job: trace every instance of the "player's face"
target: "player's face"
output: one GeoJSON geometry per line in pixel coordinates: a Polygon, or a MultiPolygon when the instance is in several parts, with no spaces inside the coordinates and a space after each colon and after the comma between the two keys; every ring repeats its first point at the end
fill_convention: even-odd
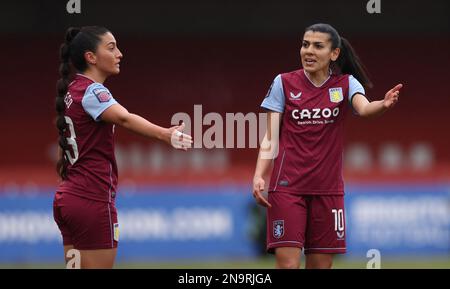
{"type": "Polygon", "coordinates": [[[108,32],[101,36],[101,41],[98,46],[95,54],[96,60],[96,66],[103,74],[108,75],[112,75],[120,73],[120,61],[123,55],[117,47],[117,43],[113,35],[109,32],[108,32]]]}
{"type": "Polygon", "coordinates": [[[307,31],[304,35],[300,52],[302,65],[305,71],[309,73],[315,73],[322,70],[327,71],[329,68],[330,62],[336,60],[339,54],[339,48],[332,49],[332,43],[329,34],[320,32],[307,31]]]}

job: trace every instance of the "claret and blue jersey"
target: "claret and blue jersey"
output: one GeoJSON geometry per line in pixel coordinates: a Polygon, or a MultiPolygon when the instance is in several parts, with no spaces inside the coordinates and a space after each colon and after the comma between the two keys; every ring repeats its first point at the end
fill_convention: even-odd
{"type": "Polygon", "coordinates": [[[68,126],[65,136],[70,147],[65,153],[69,162],[67,170],[67,179],[62,182],[57,189],[58,192],[68,193],[94,200],[106,202],[113,202],[115,198],[118,174],[114,151],[114,125],[100,120],[100,114],[117,102],[106,87],[81,74],[77,74],[69,86],[65,101],[66,106],[65,119],[68,126]]]}
{"type": "Polygon", "coordinates": [[[275,160],[270,183],[269,191],[288,192],[298,194],[325,195],[344,195],[344,187],[342,175],[343,133],[343,121],[348,109],[351,109],[351,100],[356,93],[365,94],[363,86],[351,75],[337,75],[330,73],[329,77],[319,86],[314,85],[307,76],[303,69],[291,72],[280,74],[275,79],[266,97],[261,104],[263,108],[283,114],[280,132],[279,147],[279,153],[275,160]]]}

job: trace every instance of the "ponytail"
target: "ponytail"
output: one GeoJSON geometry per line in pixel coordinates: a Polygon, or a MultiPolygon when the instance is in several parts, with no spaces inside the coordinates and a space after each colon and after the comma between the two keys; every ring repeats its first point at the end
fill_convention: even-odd
{"type": "Polygon", "coordinates": [[[365,88],[369,88],[373,87],[371,82],[367,75],[366,69],[350,44],[346,38],[340,37],[336,29],[328,24],[319,23],[310,26],[305,29],[305,32],[309,31],[326,33],[330,35],[330,40],[332,43],[332,49],[340,48],[340,52],[339,56],[336,61],[332,62],[331,67],[334,70],[344,74],[350,74],[354,76],[365,88]]]}
{"type": "Polygon", "coordinates": [[[65,152],[69,147],[65,134],[67,127],[64,115],[65,111],[65,103],[64,99],[67,93],[71,75],[72,74],[70,60],[70,45],[72,41],[81,30],[77,28],[69,28],[66,33],[65,41],[60,48],[60,62],[59,71],[61,78],[57,82],[56,110],[57,114],[56,126],[58,130],[59,134],[58,144],[61,149],[59,159],[56,166],[57,173],[63,180],[67,178],[67,172],[66,172],[68,161],[65,152]]]}
{"type": "Polygon", "coordinates": [[[340,68],[341,73],[353,75],[365,88],[372,88],[373,85],[367,75],[366,70],[360,59],[349,42],[343,37],[339,37],[341,38],[340,55],[336,61],[336,65],[340,68]]]}

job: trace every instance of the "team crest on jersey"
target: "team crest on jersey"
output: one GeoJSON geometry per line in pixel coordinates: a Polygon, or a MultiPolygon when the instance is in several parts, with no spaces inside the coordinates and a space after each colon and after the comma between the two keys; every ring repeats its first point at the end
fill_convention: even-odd
{"type": "Polygon", "coordinates": [[[273,221],[273,236],[278,239],[284,236],[284,220],[275,220],[277,221],[273,221]]]}
{"type": "Polygon", "coordinates": [[[330,101],[334,103],[338,103],[342,101],[343,99],[343,95],[342,88],[340,87],[336,88],[330,88],[329,91],[330,101]]]}
{"type": "Polygon", "coordinates": [[[107,102],[111,99],[111,95],[107,90],[103,89],[96,88],[98,89],[93,89],[93,92],[95,96],[96,96],[100,103],[101,102],[107,102]]]}

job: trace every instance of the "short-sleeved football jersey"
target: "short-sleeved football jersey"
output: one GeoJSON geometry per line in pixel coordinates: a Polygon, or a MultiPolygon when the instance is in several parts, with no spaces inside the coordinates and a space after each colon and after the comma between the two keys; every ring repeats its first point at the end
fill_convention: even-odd
{"type": "Polygon", "coordinates": [[[333,195],[344,195],[344,188],[342,172],[344,120],[347,111],[351,106],[351,99],[357,93],[365,94],[364,88],[352,75],[335,75],[330,73],[329,78],[319,87],[315,86],[309,79],[303,69],[283,74],[277,76],[261,106],[272,111],[283,113],[280,131],[279,151],[275,160],[270,182],[269,191],[291,192],[296,194],[333,195]]]}
{"type": "Polygon", "coordinates": [[[107,88],[83,75],[77,74],[69,86],[64,100],[66,105],[65,116],[67,127],[65,136],[70,147],[65,153],[69,162],[67,169],[67,179],[62,181],[56,191],[67,193],[94,200],[108,202],[113,202],[115,198],[118,177],[117,166],[114,153],[114,125],[100,120],[100,114],[112,105],[117,103],[107,88]]]}

